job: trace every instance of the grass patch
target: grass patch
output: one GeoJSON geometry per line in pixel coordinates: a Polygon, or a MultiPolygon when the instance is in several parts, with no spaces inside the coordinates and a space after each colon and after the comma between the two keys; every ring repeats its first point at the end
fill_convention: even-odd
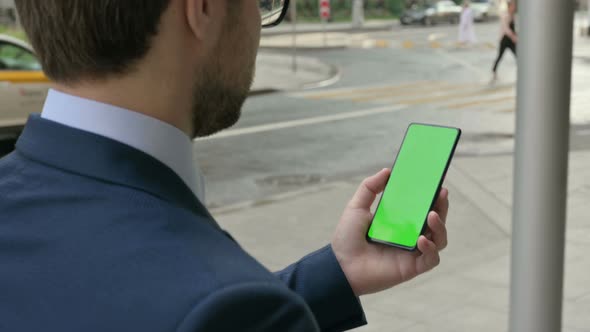
{"type": "Polygon", "coordinates": [[[21,29],[5,26],[0,25],[0,34],[3,34],[11,36],[19,39],[27,42],[27,38],[25,32],[21,29]]]}

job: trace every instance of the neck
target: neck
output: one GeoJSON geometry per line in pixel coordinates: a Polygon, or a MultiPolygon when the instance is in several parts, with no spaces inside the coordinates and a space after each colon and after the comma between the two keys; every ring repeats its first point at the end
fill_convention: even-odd
{"type": "Polygon", "coordinates": [[[55,84],[54,88],[59,91],[84,98],[116,106],[140,113],[167,123],[179,129],[188,135],[192,136],[191,115],[192,96],[190,92],[191,83],[185,83],[178,79],[184,75],[175,75],[176,70],[169,68],[162,70],[153,70],[149,72],[138,72],[120,77],[98,81],[85,81],[73,85],[55,84]]]}

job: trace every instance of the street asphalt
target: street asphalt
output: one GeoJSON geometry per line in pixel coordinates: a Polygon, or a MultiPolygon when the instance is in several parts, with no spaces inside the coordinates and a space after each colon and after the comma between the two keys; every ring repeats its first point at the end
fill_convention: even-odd
{"type": "MultiPolygon", "coordinates": [[[[506,54],[500,68],[498,82],[490,83],[492,63],[497,53],[492,46],[497,39],[497,22],[476,25],[480,41],[475,45],[460,48],[456,44],[456,26],[396,28],[392,30],[364,33],[366,39],[388,41],[388,47],[350,47],[328,50],[318,49],[299,51],[299,57],[314,59],[335,69],[332,81],[327,71],[315,76],[308,71],[301,75],[309,75],[314,82],[327,82],[333,84],[319,89],[287,89],[282,92],[251,97],[244,106],[242,119],[236,126],[220,135],[196,141],[195,151],[207,179],[207,204],[211,207],[220,207],[245,201],[262,200],[269,196],[301,189],[307,186],[365,175],[391,164],[406,128],[413,121],[457,126],[465,130],[458,152],[458,157],[512,154],[514,142],[516,79],[516,62],[512,54],[506,54]]],[[[572,115],[574,126],[572,141],[578,151],[590,147],[590,142],[584,139],[590,119],[590,97],[583,92],[590,86],[590,64],[581,58],[574,61],[574,85],[572,115]]],[[[272,87],[273,79],[282,85],[288,79],[290,49],[269,52],[263,49],[262,53],[283,57],[284,67],[274,77],[272,69],[266,72],[265,83],[272,87]]],[[[294,75],[292,81],[301,86],[299,79],[294,75]]]]}

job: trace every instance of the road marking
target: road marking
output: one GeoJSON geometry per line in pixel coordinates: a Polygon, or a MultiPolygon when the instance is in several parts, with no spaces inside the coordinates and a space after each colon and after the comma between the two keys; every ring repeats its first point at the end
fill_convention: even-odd
{"type": "MultiPolygon", "coordinates": [[[[436,102],[445,101],[455,99],[459,99],[471,97],[476,97],[488,94],[493,94],[498,92],[498,90],[485,90],[478,88],[476,89],[467,90],[467,92],[457,93],[452,93],[455,91],[450,91],[450,93],[445,92],[441,93],[436,93],[431,96],[421,98],[407,99],[403,99],[397,101],[401,104],[410,105],[414,105],[431,103],[436,102]]],[[[509,90],[512,88],[506,87],[499,90],[509,90]]]]}
{"type": "Polygon", "coordinates": [[[375,41],[375,47],[378,48],[389,48],[391,43],[390,42],[389,40],[384,40],[380,39],[375,41]]]}
{"type": "Polygon", "coordinates": [[[431,41],[430,43],[430,47],[434,49],[438,49],[442,48],[442,44],[440,42],[436,41],[431,41]]]}
{"type": "Polygon", "coordinates": [[[473,87],[473,83],[457,84],[444,81],[420,81],[411,83],[396,85],[380,86],[356,88],[345,88],[328,90],[323,92],[313,92],[290,94],[294,97],[301,97],[313,100],[349,100],[357,102],[369,101],[379,99],[383,97],[388,97],[401,95],[406,96],[428,93],[428,90],[434,90],[438,92],[446,90],[454,90],[473,87]]]}
{"type": "Polygon", "coordinates": [[[367,109],[357,111],[341,113],[332,115],[314,117],[296,120],[268,124],[238,129],[228,130],[212,136],[195,139],[195,142],[199,142],[245,135],[272,131],[303,126],[314,125],[325,123],[334,122],[352,119],[393,112],[402,110],[407,107],[404,105],[398,105],[394,106],[391,106],[367,109]]]}
{"type": "Polygon", "coordinates": [[[418,87],[407,88],[399,89],[392,89],[389,91],[379,92],[366,94],[361,97],[351,98],[346,98],[356,102],[361,102],[394,99],[390,97],[403,96],[423,95],[429,92],[434,90],[439,95],[442,91],[453,90],[457,90],[469,87],[473,87],[473,84],[457,85],[453,85],[446,82],[434,82],[430,84],[423,84],[418,87]]]}
{"type": "Polygon", "coordinates": [[[477,106],[493,104],[505,102],[509,101],[513,101],[515,100],[515,96],[513,95],[509,95],[511,96],[504,96],[496,98],[491,98],[487,99],[477,100],[469,102],[459,103],[455,104],[445,105],[446,108],[455,109],[461,109],[468,108],[473,106],[477,106]]]}
{"type": "Polygon", "coordinates": [[[309,99],[336,99],[339,97],[344,97],[348,99],[356,95],[366,95],[366,93],[381,91],[387,91],[395,89],[400,89],[413,88],[427,84],[437,84],[433,81],[418,81],[416,82],[408,83],[404,84],[383,86],[384,85],[358,88],[359,87],[352,88],[348,88],[332,89],[327,91],[321,92],[311,92],[292,94],[292,96],[299,97],[303,97],[309,99]]]}
{"type": "Polygon", "coordinates": [[[444,38],[448,36],[448,34],[444,33],[433,33],[428,36],[428,41],[432,42],[444,38]]]}
{"type": "Polygon", "coordinates": [[[405,40],[407,41],[403,41],[402,46],[405,49],[411,49],[415,47],[415,43],[411,41],[405,40]]]}
{"type": "Polygon", "coordinates": [[[502,113],[512,113],[516,111],[515,107],[512,107],[508,108],[497,110],[497,112],[502,113]]]}
{"type": "Polygon", "coordinates": [[[355,103],[372,103],[409,106],[416,105],[433,105],[441,109],[455,109],[459,110],[468,109],[484,109],[491,112],[490,106],[497,110],[499,105],[501,109],[514,109],[515,99],[514,92],[515,88],[514,84],[505,84],[494,86],[485,85],[477,83],[467,83],[443,81],[421,81],[405,84],[386,86],[379,86],[351,88],[328,90],[317,93],[293,94],[294,97],[301,97],[314,100],[328,100],[349,101],[355,103]]]}

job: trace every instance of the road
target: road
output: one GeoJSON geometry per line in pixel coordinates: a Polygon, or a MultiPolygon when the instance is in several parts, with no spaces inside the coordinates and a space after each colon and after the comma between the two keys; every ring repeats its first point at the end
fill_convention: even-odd
{"type": "MultiPolygon", "coordinates": [[[[471,158],[483,155],[512,153],[515,116],[516,62],[512,54],[506,54],[500,69],[500,80],[490,84],[491,66],[496,54],[495,45],[499,30],[496,22],[477,25],[479,44],[469,47],[458,47],[455,40],[457,26],[413,27],[397,27],[390,31],[359,33],[354,37],[370,41],[357,48],[302,51],[304,55],[317,58],[340,67],[341,77],[337,83],[321,89],[256,96],[249,99],[244,107],[242,119],[236,126],[220,135],[196,142],[195,147],[201,168],[207,180],[207,205],[213,209],[246,201],[263,202],[274,196],[339,180],[369,175],[380,169],[391,165],[406,128],[412,121],[457,126],[464,130],[464,136],[458,150],[457,158],[471,158]]],[[[576,149],[589,149],[590,126],[585,124],[590,118],[584,111],[590,103],[586,97],[574,94],[575,125],[571,145],[576,149]]],[[[590,73],[584,61],[576,61],[574,72],[581,73],[579,86],[590,85],[585,72],[590,73]]]]}

